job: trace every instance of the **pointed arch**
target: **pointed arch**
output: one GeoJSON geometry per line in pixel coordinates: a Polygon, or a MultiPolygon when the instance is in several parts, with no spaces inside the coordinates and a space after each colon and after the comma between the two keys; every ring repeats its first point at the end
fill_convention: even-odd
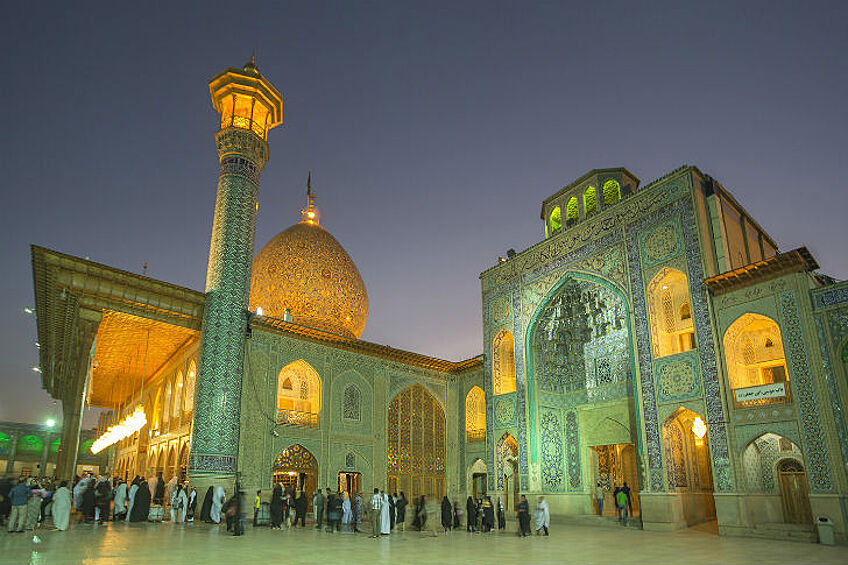
{"type": "Polygon", "coordinates": [[[475,386],[469,390],[466,396],[465,403],[465,413],[467,442],[477,442],[485,440],[486,426],[486,411],[485,394],[482,388],[475,386]]]}
{"type": "Polygon", "coordinates": [[[713,486],[708,427],[701,415],[681,406],[665,420],[662,426],[663,455],[665,462],[667,485],[670,492],[686,493],[681,498],[684,508],[684,515],[688,524],[693,525],[715,518],[715,503],[713,497],[713,486]]]}
{"type": "Polygon", "coordinates": [[[723,342],[728,381],[733,392],[735,405],[740,407],[787,402],[790,395],[789,380],[780,326],[774,319],[764,315],[749,312],[742,315],[733,322],[724,333],[723,342]],[[766,385],[783,385],[783,390],[779,397],[748,399],[755,390],[744,390],[758,388],[766,385]]]}
{"type": "Polygon", "coordinates": [[[174,385],[172,416],[176,419],[180,417],[184,410],[185,390],[184,376],[182,370],[179,370],[175,378],[174,385]]]}
{"type": "Polygon", "coordinates": [[[304,360],[301,359],[288,364],[279,371],[277,382],[277,423],[309,427],[316,427],[318,423],[318,416],[321,410],[322,384],[320,377],[315,369],[304,360]]]}
{"type": "Polygon", "coordinates": [[[549,218],[550,234],[553,235],[559,232],[562,228],[562,224],[561,209],[559,206],[555,206],[552,211],[549,218]]]}
{"type": "Polygon", "coordinates": [[[588,217],[598,211],[597,189],[593,186],[589,186],[583,193],[584,214],[588,217]]]}
{"type": "Polygon", "coordinates": [[[445,427],[445,415],[440,403],[427,389],[420,384],[416,383],[398,393],[390,402],[387,413],[387,487],[389,492],[402,491],[413,496],[425,495],[442,497],[445,493],[445,464],[446,460],[445,427]]]}
{"type": "Polygon", "coordinates": [[[610,205],[615,203],[621,199],[621,188],[619,183],[615,179],[610,179],[605,181],[602,187],[603,201],[605,205],[610,205]]]}
{"type": "Polygon", "coordinates": [[[514,392],[516,388],[515,373],[515,364],[514,341],[512,333],[506,330],[501,330],[495,337],[492,343],[492,362],[493,390],[495,395],[504,394],[514,392]]]}
{"type": "Polygon", "coordinates": [[[579,211],[578,200],[576,196],[572,196],[568,201],[566,208],[566,225],[570,225],[575,222],[579,219],[579,211]]]}
{"type": "Polygon", "coordinates": [[[167,425],[170,419],[171,412],[172,392],[172,382],[169,378],[164,385],[164,393],[161,412],[163,427],[167,425]]]}
{"type": "Polygon", "coordinates": [[[162,389],[161,387],[157,389],[153,405],[152,420],[151,418],[152,424],[151,429],[155,431],[160,429],[161,408],[162,400],[162,389]]]}
{"type": "Polygon", "coordinates": [[[196,384],[196,377],[197,369],[195,360],[191,359],[189,362],[186,373],[185,384],[185,392],[184,409],[187,414],[193,412],[195,394],[196,384]]]}
{"type": "Polygon", "coordinates": [[[696,345],[693,321],[691,315],[688,279],[682,271],[664,266],[647,285],[648,304],[652,351],[654,357],[658,358],[694,349],[696,345]],[[688,318],[682,315],[688,312],[688,318]]]}

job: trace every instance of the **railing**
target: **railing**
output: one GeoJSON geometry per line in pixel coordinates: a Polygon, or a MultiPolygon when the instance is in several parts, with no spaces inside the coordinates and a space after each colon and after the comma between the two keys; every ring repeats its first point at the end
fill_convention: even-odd
{"type": "Polygon", "coordinates": [[[293,425],[303,427],[308,427],[313,428],[317,427],[317,414],[309,412],[304,412],[286,409],[277,409],[277,424],[286,425],[293,425]]]}
{"type": "Polygon", "coordinates": [[[477,430],[467,430],[467,442],[471,443],[474,442],[480,442],[485,440],[486,433],[485,429],[481,429],[477,430]]]}
{"type": "Polygon", "coordinates": [[[791,390],[788,381],[735,389],[733,391],[734,408],[747,408],[787,403],[791,402],[791,390]]]}

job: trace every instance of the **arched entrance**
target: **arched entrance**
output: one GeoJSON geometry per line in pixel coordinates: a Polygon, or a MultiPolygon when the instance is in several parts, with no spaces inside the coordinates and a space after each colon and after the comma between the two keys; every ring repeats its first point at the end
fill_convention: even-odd
{"type": "Polygon", "coordinates": [[[519,500],[520,481],[519,480],[519,453],[517,440],[510,433],[504,433],[497,442],[496,451],[497,483],[498,490],[504,493],[504,498],[505,510],[510,510],[510,503],[513,508],[518,504],[519,500]],[[512,499],[507,495],[512,492],[512,499]]]}
{"type": "Polygon", "coordinates": [[[299,444],[293,444],[280,452],[275,459],[273,466],[273,484],[281,484],[284,489],[290,489],[296,492],[302,490],[306,493],[309,500],[317,485],[318,467],[317,461],[308,449],[299,444]]]}
{"type": "Polygon", "coordinates": [[[445,485],[445,418],[443,409],[437,400],[420,384],[415,384],[403,390],[394,397],[389,405],[387,417],[387,492],[404,492],[410,500],[416,496],[425,495],[439,499],[446,494],[445,485]]]}
{"type": "Polygon", "coordinates": [[[741,463],[744,472],[746,492],[756,494],[759,504],[752,517],[756,523],[782,522],[789,524],[812,524],[812,519],[803,454],[798,446],[787,438],[771,432],[767,432],[753,439],[742,451],[741,463]]]}
{"type": "Polygon", "coordinates": [[[662,429],[665,465],[669,492],[676,493],[679,497],[685,523],[690,526],[716,519],[716,515],[711,468],[711,463],[706,424],[701,416],[687,408],[679,408],[666,419],[662,429]]]}
{"type": "Polygon", "coordinates": [[[476,458],[467,471],[467,479],[466,492],[476,500],[481,495],[486,493],[486,482],[488,473],[488,469],[486,464],[481,458],[476,458]]]}

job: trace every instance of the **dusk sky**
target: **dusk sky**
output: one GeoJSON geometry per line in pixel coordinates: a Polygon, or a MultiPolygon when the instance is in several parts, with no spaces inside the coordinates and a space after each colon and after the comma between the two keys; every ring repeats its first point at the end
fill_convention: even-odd
{"type": "Polygon", "coordinates": [[[695,165],[721,182],[786,251],[806,244],[828,275],[848,277],[848,184],[845,180],[848,84],[848,5],[844,2],[635,3],[631,2],[340,2],[102,3],[16,2],[4,6],[0,100],[4,121],[0,147],[3,163],[0,256],[0,420],[40,422],[56,413],[32,366],[37,364],[35,322],[23,309],[33,305],[30,243],[139,273],[147,262],[149,276],[195,289],[204,288],[218,167],[213,135],[217,126],[207,80],[225,66],[242,66],[255,50],[258,67],[285,97],[284,124],[269,134],[271,158],[261,178],[257,247],[299,219],[309,169],[324,226],[340,241],[357,264],[369,291],[370,317],[363,339],[453,360],[474,356],[483,351],[479,275],[510,248],[521,250],[543,238],[540,201],[592,168],[626,166],[645,184],[683,164],[695,165]]]}

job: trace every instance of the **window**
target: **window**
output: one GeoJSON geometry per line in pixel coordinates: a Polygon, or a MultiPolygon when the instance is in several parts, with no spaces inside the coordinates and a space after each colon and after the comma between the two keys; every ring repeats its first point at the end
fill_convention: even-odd
{"type": "Polygon", "coordinates": [[[753,313],[745,313],[729,326],[723,337],[725,358],[729,383],[734,393],[734,399],[736,407],[744,407],[786,402],[789,398],[788,376],[780,329],[774,320],[766,316],[753,313]],[[763,399],[746,400],[747,394],[738,394],[737,390],[784,382],[784,392],[782,396],[763,399]]]}
{"type": "Polygon", "coordinates": [[[173,399],[172,416],[178,419],[183,409],[183,404],[185,388],[182,370],[177,373],[175,381],[173,399]]]}
{"type": "Polygon", "coordinates": [[[588,216],[596,212],[598,208],[596,189],[594,186],[589,186],[583,195],[584,212],[586,216],[588,216]]]}
{"type": "Polygon", "coordinates": [[[165,392],[161,414],[162,414],[162,420],[163,424],[167,424],[169,420],[171,404],[172,394],[172,383],[169,381],[165,386],[165,392]]]}
{"type": "Polygon", "coordinates": [[[552,211],[550,217],[550,227],[551,235],[555,234],[562,229],[561,210],[559,206],[556,206],[552,211]]]}
{"type": "Polygon", "coordinates": [[[514,339],[511,333],[505,330],[501,330],[496,336],[492,345],[492,362],[493,384],[494,394],[504,394],[514,392],[516,388],[515,377],[514,346],[514,339]]]}
{"type": "Polygon", "coordinates": [[[361,417],[361,395],[360,391],[356,385],[351,384],[345,388],[343,395],[343,404],[342,409],[343,419],[353,421],[359,421],[361,417]]]}
{"type": "Polygon", "coordinates": [[[620,185],[615,179],[610,179],[605,182],[602,187],[603,201],[605,205],[611,205],[621,199],[621,192],[620,185]]]}
{"type": "Polygon", "coordinates": [[[579,215],[578,202],[577,197],[574,196],[569,199],[566,210],[566,225],[570,225],[575,222],[579,219],[579,215]]]}
{"type": "Polygon", "coordinates": [[[696,343],[691,312],[688,282],[686,276],[679,270],[664,267],[648,284],[648,301],[651,329],[652,352],[655,358],[666,356],[690,350],[696,348],[696,343]]]}
{"type": "Polygon", "coordinates": [[[282,368],[278,376],[277,395],[277,423],[309,427],[316,427],[321,406],[321,381],[317,372],[307,363],[303,360],[297,360],[282,368]]]}
{"type": "Polygon", "coordinates": [[[196,363],[192,359],[189,363],[185,381],[185,392],[184,409],[187,413],[193,411],[196,382],[196,363]]]}
{"type": "Polygon", "coordinates": [[[483,441],[485,438],[486,425],[485,404],[485,393],[480,387],[474,386],[468,393],[465,400],[467,441],[472,442],[483,441]]]}

